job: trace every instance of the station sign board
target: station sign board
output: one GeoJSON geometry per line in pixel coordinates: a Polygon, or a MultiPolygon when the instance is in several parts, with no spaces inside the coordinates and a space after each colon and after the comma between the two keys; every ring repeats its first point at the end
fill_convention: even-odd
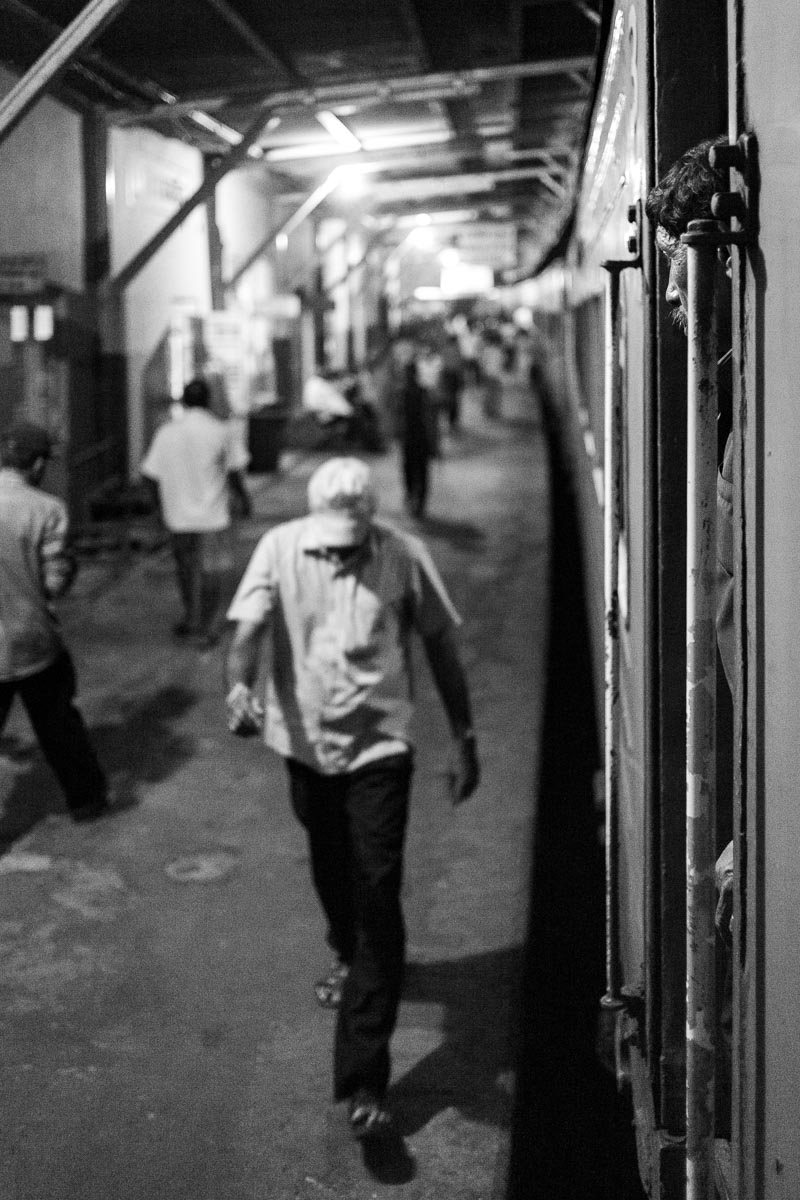
{"type": "Polygon", "coordinates": [[[40,296],[45,290],[47,279],[47,257],[41,254],[21,254],[17,255],[0,255],[0,297],[7,299],[14,300],[40,296]]]}
{"type": "Polygon", "coordinates": [[[499,271],[515,266],[517,258],[517,228],[512,222],[475,222],[460,229],[453,240],[453,244],[462,262],[490,267],[494,270],[499,271]]]}

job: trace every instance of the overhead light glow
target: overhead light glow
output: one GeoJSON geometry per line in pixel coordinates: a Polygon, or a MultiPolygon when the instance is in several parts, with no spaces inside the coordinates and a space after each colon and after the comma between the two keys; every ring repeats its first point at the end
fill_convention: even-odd
{"type": "Polygon", "coordinates": [[[420,301],[441,301],[443,297],[442,288],[435,286],[420,286],[414,289],[414,298],[420,301]]]}
{"type": "Polygon", "coordinates": [[[365,190],[364,172],[356,166],[343,166],[339,168],[339,181],[337,187],[340,196],[353,199],[363,195],[365,190]]]}
{"type": "Polygon", "coordinates": [[[417,225],[408,235],[408,242],[416,248],[423,250],[429,250],[433,248],[435,241],[434,231],[428,225],[417,225]]]}

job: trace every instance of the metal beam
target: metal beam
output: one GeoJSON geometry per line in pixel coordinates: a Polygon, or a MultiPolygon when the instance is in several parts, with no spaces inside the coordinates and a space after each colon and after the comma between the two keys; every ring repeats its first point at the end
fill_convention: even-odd
{"type": "Polygon", "coordinates": [[[432,72],[386,78],[379,77],[366,80],[278,91],[256,96],[252,89],[238,91],[234,89],[226,94],[183,96],[179,105],[161,105],[148,111],[110,114],[111,122],[122,125],[160,119],[198,108],[212,111],[229,104],[259,103],[275,115],[360,102],[402,103],[409,99],[418,102],[426,88],[441,90],[477,89],[484,84],[506,80],[530,78],[545,78],[555,75],[595,71],[595,57],[587,55],[445,72],[432,72]]]}
{"type": "Polygon", "coordinates": [[[82,49],[98,36],[104,28],[131,0],[91,0],[86,6],[9,92],[0,101],[0,143],[4,140],[45,92],[69,66],[82,49]]]}
{"type": "Polygon", "coordinates": [[[266,65],[272,68],[278,68],[280,72],[298,85],[305,86],[306,81],[282,53],[269,46],[252,28],[246,20],[225,0],[206,0],[207,4],[214,9],[223,20],[228,24],[266,65]]]}
{"type": "MultiPolygon", "coordinates": [[[[406,26],[409,36],[413,53],[424,71],[430,71],[433,66],[433,60],[416,11],[414,0],[397,0],[400,15],[406,26]]],[[[458,106],[453,104],[438,102],[452,134],[471,133],[470,123],[465,127],[464,121],[459,119],[458,106]]]]}
{"type": "MultiPolygon", "coordinates": [[[[171,93],[150,79],[139,75],[133,75],[111,61],[98,51],[84,46],[81,50],[79,61],[70,62],[71,69],[87,78],[95,86],[107,90],[115,104],[119,103],[120,93],[124,91],[141,97],[152,105],[156,104],[169,114],[170,119],[183,116],[199,128],[208,130],[208,121],[205,113],[199,112],[197,103],[185,106],[177,104],[176,99],[171,93]]],[[[58,38],[63,32],[62,27],[33,10],[22,0],[0,0],[2,8],[17,17],[42,34],[53,39],[58,38]]],[[[82,97],[70,89],[66,93],[66,98],[79,107],[93,107],[82,97]]],[[[138,116],[132,119],[132,123],[145,124],[148,114],[138,109],[138,116]]]]}
{"type": "Polygon", "coordinates": [[[340,181],[340,168],[335,168],[325,181],[306,197],[296,211],[273,228],[251,252],[223,284],[224,289],[231,289],[260,256],[264,254],[281,234],[287,236],[303,222],[335,189],[340,181]]]}
{"type": "MultiPolygon", "coordinates": [[[[457,155],[474,155],[482,151],[489,154],[508,145],[507,137],[491,137],[483,138],[477,137],[455,138],[423,145],[412,145],[348,153],[343,150],[340,154],[334,151],[311,159],[300,150],[296,158],[287,156],[272,160],[268,151],[266,156],[268,164],[292,172],[293,165],[307,165],[321,172],[339,165],[360,168],[370,173],[379,170],[402,170],[423,164],[427,167],[439,162],[448,163],[457,155]]],[[[509,150],[500,157],[510,160],[535,158],[550,168],[559,169],[558,163],[551,160],[549,146],[522,150],[509,150]]],[[[556,154],[568,154],[567,150],[557,150],[556,154]]]]}
{"type": "Polygon", "coordinates": [[[411,177],[395,181],[376,181],[370,184],[369,199],[378,205],[401,198],[403,193],[408,193],[410,198],[423,201],[426,197],[490,192],[497,184],[534,180],[539,180],[552,189],[553,182],[550,173],[545,167],[527,167],[473,172],[443,176],[411,177]]]}
{"type": "Polygon", "coordinates": [[[172,234],[198,205],[205,202],[213,193],[218,183],[232,170],[239,166],[246,158],[250,149],[257,141],[270,114],[262,111],[244,134],[241,143],[225,155],[216,166],[209,170],[201,186],[188,198],[165,224],[128,263],[111,282],[111,286],[119,290],[125,288],[139,273],[172,234]]]}

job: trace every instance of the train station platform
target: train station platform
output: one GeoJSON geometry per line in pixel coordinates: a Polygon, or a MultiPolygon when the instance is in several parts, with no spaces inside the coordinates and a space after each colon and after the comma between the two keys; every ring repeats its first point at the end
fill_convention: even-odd
{"type": "MultiPolygon", "coordinates": [[[[550,546],[547,452],[536,405],[525,387],[508,385],[501,420],[485,420],[476,393],[466,395],[464,432],[444,440],[443,458],[434,465],[428,518],[419,526],[464,620],[461,642],[472,689],[483,774],[478,793],[460,809],[450,809],[445,790],[446,721],[420,653],[417,755],[404,891],[408,938],[407,981],[395,1039],[390,1101],[401,1139],[383,1154],[364,1153],[348,1134],[344,1107],[331,1101],[332,1015],[316,1006],[312,984],[329,962],[301,830],[290,812],[282,763],[256,740],[233,739],[224,727],[222,646],[205,652],[174,643],[169,633],[177,608],[171,559],[165,548],[134,556],[120,572],[92,566],[62,608],[66,635],[79,671],[79,697],[96,746],[114,781],[118,810],[93,825],[73,825],[17,705],[0,743],[0,1028],[4,1080],[0,1095],[0,1195],[6,1200],[367,1200],[496,1200],[506,1197],[545,677],[550,546]]],[[[255,516],[236,527],[237,572],[265,527],[303,511],[306,479],[324,455],[288,458],[279,475],[251,477],[255,516]]],[[[384,516],[407,528],[395,454],[371,456],[384,516]]]]}

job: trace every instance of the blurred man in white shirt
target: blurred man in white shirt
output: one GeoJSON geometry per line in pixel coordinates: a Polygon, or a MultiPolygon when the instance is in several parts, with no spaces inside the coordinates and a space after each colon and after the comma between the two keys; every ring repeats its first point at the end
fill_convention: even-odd
{"type": "Polygon", "coordinates": [[[184,388],[181,414],[158,429],[141,466],[142,477],[149,482],[171,542],[185,615],[173,628],[175,635],[203,645],[211,645],[218,639],[222,624],[221,609],[222,574],[229,557],[226,535],[230,525],[232,503],[237,515],[249,516],[251,505],[242,474],[249,457],[235,438],[229,425],[209,412],[210,391],[205,380],[195,379],[184,388]]]}

